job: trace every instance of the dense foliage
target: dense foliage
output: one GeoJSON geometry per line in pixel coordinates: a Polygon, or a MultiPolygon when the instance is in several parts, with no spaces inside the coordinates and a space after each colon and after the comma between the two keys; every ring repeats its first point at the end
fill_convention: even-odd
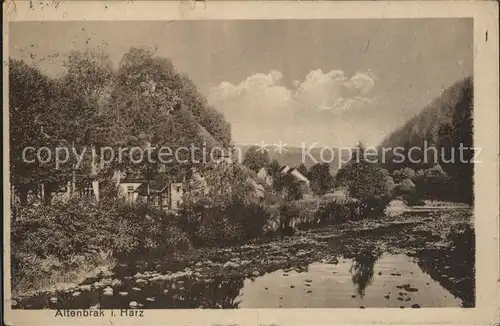
{"type": "Polygon", "coordinates": [[[330,165],[327,163],[317,163],[311,167],[307,175],[311,183],[311,189],[315,194],[320,195],[324,194],[333,188],[334,184],[334,179],[330,172],[330,165]]]}
{"type": "Polygon", "coordinates": [[[74,270],[80,268],[86,268],[95,261],[96,257],[105,254],[117,258],[129,257],[130,253],[143,258],[149,255],[161,255],[165,257],[173,253],[188,250],[191,246],[189,238],[180,230],[177,219],[173,215],[142,205],[132,205],[119,201],[97,203],[76,197],[71,200],[50,205],[29,206],[20,208],[17,219],[13,221],[11,230],[12,238],[12,275],[14,288],[31,284],[38,278],[50,277],[57,270],[74,270]]]}
{"type": "Polygon", "coordinates": [[[262,168],[267,166],[271,161],[269,153],[266,149],[261,148],[258,146],[251,146],[244,154],[243,164],[252,170],[256,172],[262,168]]]}
{"type": "Polygon", "coordinates": [[[367,153],[361,143],[353,153],[351,158],[338,172],[336,176],[336,182],[340,185],[346,187],[350,197],[357,199],[361,202],[361,210],[368,215],[378,215],[382,213],[390,199],[391,191],[392,193],[393,183],[387,170],[383,169],[376,159],[367,153]]]}
{"type": "MultiPolygon", "coordinates": [[[[108,56],[101,52],[71,52],[65,63],[66,72],[63,76],[53,79],[46,76],[37,69],[17,60],[9,59],[10,142],[11,182],[21,202],[26,204],[28,191],[39,192],[38,182],[61,184],[68,180],[70,173],[76,171],[83,174],[91,173],[89,156],[82,166],[75,167],[73,160],[55,170],[54,158],[44,165],[35,160],[32,164],[22,160],[23,149],[30,146],[37,148],[45,146],[53,150],[58,146],[81,149],[92,148],[98,153],[102,147],[167,146],[174,150],[180,146],[193,145],[202,148],[208,137],[213,141],[205,146],[219,145],[228,146],[230,142],[230,128],[223,115],[212,108],[187,77],[177,72],[169,59],[154,56],[152,52],[134,47],[124,54],[117,70],[113,70],[108,56]]],[[[133,168],[141,171],[155,169],[148,164],[135,164],[133,168]]],[[[110,164],[99,171],[101,175],[108,175],[116,166],[110,164]]],[[[121,168],[132,168],[125,153],[121,168]]]]}
{"type": "Polygon", "coordinates": [[[437,191],[431,195],[444,199],[469,202],[473,202],[473,164],[471,160],[474,154],[473,145],[473,79],[469,77],[456,83],[444,91],[441,96],[432,102],[417,115],[400,128],[387,137],[380,146],[381,153],[384,149],[393,149],[399,147],[403,149],[400,153],[404,159],[394,158],[392,151],[386,151],[385,166],[389,171],[410,168],[416,171],[432,168],[435,164],[439,164],[450,179],[444,191],[437,191]],[[410,151],[412,147],[422,149],[410,151]]]}
{"type": "Polygon", "coordinates": [[[236,243],[262,235],[264,231],[263,228],[269,217],[259,195],[258,186],[254,180],[252,171],[237,163],[228,163],[226,164],[215,164],[206,166],[198,172],[205,178],[192,181],[186,185],[190,190],[184,192],[183,199],[178,212],[182,230],[186,232],[196,244],[215,245],[236,243]]]}

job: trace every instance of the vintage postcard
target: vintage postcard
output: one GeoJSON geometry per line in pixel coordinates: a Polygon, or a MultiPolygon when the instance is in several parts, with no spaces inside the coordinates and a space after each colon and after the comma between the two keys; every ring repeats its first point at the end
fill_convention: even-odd
{"type": "Polygon", "coordinates": [[[272,325],[402,324],[491,325],[499,322],[500,308],[499,212],[498,5],[494,2],[217,1],[3,1],[4,240],[4,305],[6,325],[126,324],[131,325],[272,325]]]}

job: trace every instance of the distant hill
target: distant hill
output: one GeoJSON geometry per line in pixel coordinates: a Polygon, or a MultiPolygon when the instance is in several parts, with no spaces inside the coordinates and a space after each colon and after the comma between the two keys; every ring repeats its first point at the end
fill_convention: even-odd
{"type": "Polygon", "coordinates": [[[448,88],[437,98],[428,105],[417,115],[411,119],[407,123],[391,134],[381,143],[379,150],[399,147],[405,158],[401,163],[394,162],[391,152],[387,152],[385,166],[389,171],[406,167],[416,169],[427,168],[439,163],[442,167],[452,178],[452,191],[457,192],[456,197],[468,201],[472,200],[473,170],[473,164],[466,163],[473,158],[473,151],[464,151],[464,159],[460,161],[460,143],[464,147],[473,148],[473,80],[470,76],[457,82],[448,88]],[[423,152],[425,148],[425,142],[428,148],[435,148],[439,154],[436,161],[432,152],[428,151],[427,157],[432,159],[424,160],[423,152]],[[414,162],[409,161],[409,149],[413,147],[418,147],[423,151],[413,150],[411,157],[414,162]],[[452,157],[452,151],[455,156],[454,162],[448,162],[452,157]]]}
{"type": "MultiPolygon", "coordinates": [[[[312,148],[309,152],[311,156],[307,155],[309,148],[304,149],[301,147],[288,146],[284,147],[282,152],[275,151],[275,147],[271,146],[267,148],[272,160],[275,159],[282,165],[288,165],[292,167],[297,167],[303,163],[308,169],[316,163],[329,163],[332,175],[336,173],[339,168],[341,163],[339,159],[341,156],[343,162],[347,161],[349,157],[349,152],[345,150],[341,151],[333,149],[334,154],[332,159],[331,150],[323,150],[323,157],[325,162],[321,161],[321,154],[322,148],[312,148]],[[305,159],[303,160],[303,153],[305,159]]],[[[235,145],[235,148],[240,149],[243,157],[248,149],[254,145],[235,145]]]]}

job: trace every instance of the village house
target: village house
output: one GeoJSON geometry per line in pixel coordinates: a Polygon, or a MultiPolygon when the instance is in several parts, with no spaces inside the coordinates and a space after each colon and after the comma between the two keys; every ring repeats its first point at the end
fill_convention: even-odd
{"type": "Polygon", "coordinates": [[[291,175],[298,181],[303,183],[308,186],[310,185],[310,182],[308,178],[301,173],[298,169],[293,167],[288,167],[290,166],[286,165],[282,167],[281,167],[279,171],[283,174],[286,175],[286,174],[291,175]]]}
{"type": "Polygon", "coordinates": [[[124,174],[118,172],[120,178],[116,181],[118,188],[118,193],[120,197],[125,199],[128,203],[143,202],[148,202],[153,206],[166,210],[176,210],[181,202],[183,189],[183,179],[180,177],[176,177],[158,174],[155,179],[149,180],[141,176],[124,174]]]}
{"type": "MultiPolygon", "coordinates": [[[[291,167],[287,165],[283,165],[279,170],[279,172],[283,175],[289,175],[293,176],[296,180],[302,183],[307,186],[309,186],[310,182],[308,178],[301,173],[298,169],[291,167]]],[[[257,172],[257,176],[262,180],[266,182],[269,186],[272,186],[273,180],[271,176],[269,174],[265,166],[257,172]]]]}
{"type": "MultiPolygon", "coordinates": [[[[165,210],[176,210],[181,202],[183,194],[183,186],[186,181],[184,176],[172,175],[165,173],[165,166],[160,166],[159,170],[151,174],[149,179],[140,174],[116,170],[111,178],[100,175],[96,163],[92,162],[91,170],[88,174],[75,172],[65,175],[58,175],[59,182],[41,182],[31,185],[28,192],[29,202],[49,204],[59,201],[65,201],[76,195],[83,196],[96,201],[100,201],[101,190],[105,182],[114,184],[117,188],[119,197],[130,203],[143,202],[148,202],[152,205],[165,210]]],[[[210,158],[221,164],[230,164],[234,161],[231,156],[231,151],[214,138],[204,127],[198,124],[198,131],[205,147],[209,150],[216,149],[210,158]]],[[[191,167],[191,178],[200,182],[205,182],[204,177],[199,174],[196,168],[191,167]]],[[[261,199],[264,195],[264,188],[251,180],[257,196],[261,199]]],[[[13,195],[13,202],[21,202],[19,196],[13,195]]],[[[146,148],[150,148],[151,144],[147,143],[146,148]]]]}
{"type": "MultiPolygon", "coordinates": [[[[26,203],[35,203],[51,204],[60,201],[66,201],[76,194],[80,196],[98,201],[100,195],[99,191],[101,181],[96,174],[86,174],[75,173],[71,174],[60,174],[56,176],[59,181],[52,181],[40,182],[30,185],[30,188],[27,193],[26,203]]],[[[12,197],[14,201],[21,203],[20,197],[15,194],[15,189],[12,189],[12,197]]]]}

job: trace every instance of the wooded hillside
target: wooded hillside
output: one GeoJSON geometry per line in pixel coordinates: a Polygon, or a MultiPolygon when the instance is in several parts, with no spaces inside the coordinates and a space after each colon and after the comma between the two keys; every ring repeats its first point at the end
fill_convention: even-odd
{"type": "Polygon", "coordinates": [[[391,134],[381,143],[380,150],[386,149],[385,167],[390,171],[407,167],[416,170],[430,168],[439,163],[443,169],[450,177],[449,190],[452,194],[453,199],[471,202],[473,198],[473,165],[471,161],[474,155],[473,146],[473,81],[471,77],[467,77],[448,88],[417,115],[400,128],[391,134]],[[402,147],[399,152],[404,156],[404,161],[394,156],[394,152],[387,150],[402,147]],[[427,150],[427,160],[425,160],[424,153],[425,149],[433,147],[437,150],[436,161],[433,150],[427,150]],[[413,146],[422,150],[412,150],[410,159],[409,151],[413,146]]]}

